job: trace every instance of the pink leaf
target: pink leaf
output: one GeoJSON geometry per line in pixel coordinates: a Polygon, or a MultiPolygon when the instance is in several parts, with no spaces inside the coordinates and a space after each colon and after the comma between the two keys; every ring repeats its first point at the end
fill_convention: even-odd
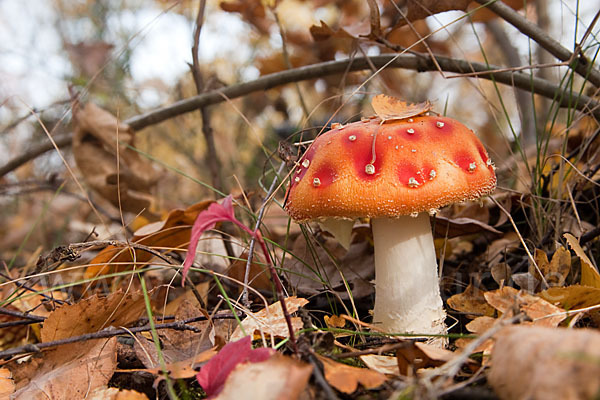
{"type": "Polygon", "coordinates": [[[218,395],[223,388],[227,378],[237,365],[245,362],[256,363],[264,361],[271,357],[275,350],[268,348],[251,349],[251,336],[247,336],[237,341],[228,343],[208,363],[203,366],[196,377],[199,383],[208,396],[211,397],[218,395]]]}
{"type": "Polygon", "coordinates": [[[223,221],[230,221],[241,227],[248,232],[253,233],[248,228],[235,218],[231,194],[225,198],[221,204],[217,203],[211,204],[208,208],[199,214],[192,228],[190,241],[187,254],[183,266],[183,274],[182,287],[185,283],[185,278],[194,260],[196,250],[198,242],[202,234],[206,231],[214,228],[217,223],[223,221]]]}

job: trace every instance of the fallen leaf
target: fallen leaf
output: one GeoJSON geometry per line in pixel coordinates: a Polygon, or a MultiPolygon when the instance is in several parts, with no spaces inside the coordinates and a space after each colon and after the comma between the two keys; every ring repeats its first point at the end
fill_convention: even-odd
{"type": "Polygon", "coordinates": [[[45,400],[50,399],[78,400],[85,398],[88,393],[99,387],[105,386],[109,381],[117,365],[116,345],[117,341],[116,336],[109,339],[100,339],[84,342],[79,342],[61,346],[37,356],[25,364],[8,364],[17,384],[17,389],[12,398],[17,399],[41,399],[45,400]]]}
{"type": "MultiPolygon", "coordinates": [[[[567,287],[552,287],[538,294],[539,296],[552,304],[559,304],[562,309],[569,310],[581,309],[594,306],[600,304],[600,288],[577,285],[572,285],[567,287]]],[[[598,323],[600,323],[600,309],[596,309],[586,312],[598,323]]]]}
{"type": "Polygon", "coordinates": [[[479,334],[483,333],[493,326],[497,319],[487,316],[482,316],[475,319],[471,321],[465,326],[469,332],[479,334]]]}
{"type": "MultiPolygon", "coordinates": [[[[191,378],[197,375],[197,366],[206,362],[213,358],[217,353],[216,347],[204,351],[189,358],[174,362],[169,362],[165,364],[165,368],[168,374],[171,379],[186,379],[191,378]]],[[[154,368],[138,369],[131,372],[145,371],[152,374],[158,376],[160,380],[165,379],[162,375],[164,371],[162,367],[159,366],[154,368]]],[[[146,366],[147,356],[140,357],[140,359],[146,366]]],[[[158,365],[158,359],[156,357],[153,365],[158,365]]],[[[137,335],[135,336],[139,339],[147,339],[137,335]]],[[[127,372],[127,370],[119,370],[119,372],[127,372]]],[[[156,348],[154,347],[153,351],[156,355],[156,348]]],[[[143,347],[148,349],[150,345],[143,347]]]]}
{"type": "MultiPolygon", "coordinates": [[[[192,225],[200,212],[206,209],[214,201],[203,201],[183,209],[172,209],[163,220],[148,224],[140,228],[135,232],[131,242],[151,248],[157,248],[157,252],[163,249],[184,249],[189,243],[192,225]]],[[[135,269],[140,267],[152,260],[156,256],[146,251],[125,246],[108,246],[90,261],[90,266],[86,269],[85,278],[90,279],[108,273],[135,269]]]]}
{"type": "Polygon", "coordinates": [[[575,237],[568,233],[563,234],[569,245],[580,259],[581,261],[581,285],[593,287],[600,288],[600,273],[596,269],[593,264],[584,251],[575,237]]]}
{"type": "Polygon", "coordinates": [[[405,102],[391,96],[380,94],[373,98],[371,104],[375,112],[382,121],[395,120],[400,120],[424,114],[430,110],[432,106],[429,101],[414,104],[405,102]]]}
{"type": "Polygon", "coordinates": [[[379,355],[375,354],[371,354],[367,355],[363,355],[359,357],[364,364],[370,369],[386,375],[399,375],[399,371],[397,358],[392,356],[379,355]]]}
{"type": "Polygon", "coordinates": [[[559,303],[562,308],[566,310],[571,310],[589,307],[600,304],[600,288],[591,287],[579,285],[572,285],[567,287],[555,287],[547,289],[539,294],[540,297],[553,304],[559,303]]]}
{"type": "MultiPolygon", "coordinates": [[[[206,320],[186,324],[195,328],[200,332],[195,332],[191,330],[161,329],[158,333],[162,351],[162,357],[167,364],[174,364],[181,361],[188,360],[192,360],[199,354],[209,350],[214,347],[214,343],[211,342],[209,333],[211,328],[210,322],[206,320]]],[[[139,339],[134,343],[134,349],[138,357],[147,368],[156,368],[160,366],[159,358],[155,343],[141,334],[135,335],[139,339]]],[[[174,318],[176,322],[197,317],[202,315],[209,316],[205,311],[196,306],[191,301],[184,300],[175,312],[174,318]]],[[[221,339],[223,343],[225,339],[221,339]]]]}
{"type": "Polygon", "coordinates": [[[581,399],[595,399],[600,392],[600,332],[588,329],[579,329],[547,328],[528,326],[512,326],[504,329],[497,334],[497,340],[492,355],[492,365],[487,379],[500,399],[542,399],[546,400],[581,399]]]}
{"type": "Polygon", "coordinates": [[[437,214],[435,218],[436,223],[434,232],[437,237],[445,237],[450,238],[487,232],[494,235],[501,235],[502,233],[493,227],[483,222],[470,218],[465,217],[451,218],[447,218],[437,214]]]}
{"type": "Polygon", "coordinates": [[[520,291],[510,287],[505,287],[497,290],[485,292],[484,296],[487,302],[503,314],[514,315],[518,312],[523,312],[529,317],[534,320],[532,324],[542,326],[555,327],[566,318],[564,310],[551,304],[542,298],[520,291]]]}
{"type": "Polygon", "coordinates": [[[486,262],[491,265],[501,262],[505,254],[520,247],[520,241],[518,235],[514,232],[511,231],[504,235],[502,238],[494,240],[492,242],[488,247],[486,254],[486,262]]]}
{"type": "MultiPolygon", "coordinates": [[[[264,259],[257,254],[255,254],[249,269],[248,282],[251,287],[260,290],[268,291],[272,289],[272,283],[270,278],[270,274],[264,262],[264,259]]],[[[244,282],[246,272],[246,268],[248,256],[248,252],[244,251],[238,258],[231,263],[227,271],[227,275],[232,278],[236,279],[241,282],[244,282]]],[[[238,294],[242,291],[243,287],[238,285],[238,294]]]]}
{"type": "Polygon", "coordinates": [[[85,399],[90,400],[147,400],[148,398],[145,394],[132,390],[128,390],[111,387],[103,387],[95,390],[85,399]]]}
{"type": "Polygon", "coordinates": [[[47,342],[99,331],[110,326],[118,327],[127,325],[138,320],[145,310],[144,294],[140,292],[126,293],[118,291],[102,299],[96,295],[71,305],[64,305],[52,312],[44,322],[41,332],[42,341],[47,342]]]}
{"type": "Polygon", "coordinates": [[[545,252],[539,249],[535,249],[534,258],[539,269],[539,271],[531,262],[529,266],[529,273],[537,280],[541,282],[543,277],[550,286],[563,286],[570,271],[571,267],[571,253],[563,247],[559,247],[554,254],[550,262],[545,252]]]}
{"type": "Polygon", "coordinates": [[[329,316],[325,315],[324,318],[325,323],[328,327],[337,328],[344,328],[346,321],[344,318],[336,315],[333,315],[329,316]]]}
{"type": "Polygon", "coordinates": [[[150,190],[158,181],[160,174],[151,163],[128,145],[134,146],[134,131],[124,124],[120,122],[111,114],[92,103],[88,103],[82,107],[75,107],[73,113],[74,134],[73,139],[73,154],[78,168],[92,188],[116,207],[125,212],[140,213],[146,213],[150,204],[150,190]]]}
{"type": "Polygon", "coordinates": [[[0,399],[8,399],[11,394],[15,391],[15,384],[12,378],[11,371],[6,368],[0,366],[0,399]]]}
{"type": "Polygon", "coordinates": [[[407,376],[414,375],[415,372],[420,369],[440,366],[455,357],[454,353],[448,350],[443,349],[433,345],[429,345],[425,343],[415,342],[407,346],[399,349],[396,352],[396,359],[397,365],[401,374],[407,376]]]}
{"type": "MultiPolygon", "coordinates": [[[[479,335],[483,334],[495,324],[497,320],[494,318],[486,316],[482,316],[474,319],[466,325],[466,329],[470,332],[479,335]]],[[[482,365],[487,365],[489,362],[489,356],[494,345],[494,339],[487,339],[473,350],[473,353],[482,353],[482,365]]],[[[460,349],[464,349],[474,339],[464,338],[460,338],[455,341],[455,346],[460,349]]]]}
{"type": "MultiPolygon", "coordinates": [[[[170,315],[175,314],[181,305],[184,301],[197,302],[195,295],[192,290],[186,290],[184,293],[169,302],[163,309],[162,307],[158,310],[161,314],[166,315],[170,315]]],[[[203,306],[206,306],[208,299],[208,294],[210,287],[211,283],[208,281],[195,285],[195,289],[197,293],[199,293],[201,298],[203,302],[203,306]]]]}
{"type": "Polygon", "coordinates": [[[478,316],[493,316],[495,312],[493,307],[489,305],[484,296],[484,291],[471,284],[469,284],[464,292],[451,296],[447,301],[448,306],[457,311],[467,313],[467,317],[472,319],[478,316]]]}
{"type": "Polygon", "coordinates": [[[299,398],[304,391],[312,372],[313,366],[280,354],[275,354],[263,362],[238,364],[226,379],[224,387],[216,399],[221,400],[255,399],[260,400],[294,400],[299,398]]]}
{"type": "Polygon", "coordinates": [[[494,265],[491,269],[491,273],[494,280],[498,285],[502,287],[507,284],[510,279],[512,275],[512,271],[509,265],[505,263],[499,263],[494,265]]]}
{"type": "Polygon", "coordinates": [[[267,360],[276,352],[272,349],[266,348],[251,349],[251,336],[247,336],[237,341],[228,343],[206,364],[201,369],[197,376],[197,380],[209,397],[219,394],[223,388],[228,377],[238,364],[249,362],[250,363],[256,363],[267,360]]]}
{"type": "Polygon", "coordinates": [[[318,359],[323,363],[325,378],[329,384],[338,390],[347,394],[351,394],[357,389],[359,384],[368,389],[373,389],[383,384],[388,379],[385,375],[376,371],[363,368],[359,368],[336,362],[326,357],[318,355],[318,359]]]}
{"type": "MultiPolygon", "coordinates": [[[[282,311],[281,303],[279,301],[256,313],[250,313],[242,322],[243,330],[238,326],[229,340],[237,340],[247,335],[252,335],[256,338],[261,338],[261,333],[269,336],[280,337],[288,337],[289,333],[288,326],[282,311]]],[[[305,299],[292,296],[285,299],[287,309],[290,314],[294,313],[301,307],[309,302],[305,299]]],[[[301,329],[303,324],[299,317],[291,317],[294,331],[301,329]]]]}

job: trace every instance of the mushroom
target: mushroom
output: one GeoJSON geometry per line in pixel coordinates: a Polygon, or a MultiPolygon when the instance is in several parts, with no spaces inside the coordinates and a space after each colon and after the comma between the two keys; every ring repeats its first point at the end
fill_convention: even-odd
{"type": "Polygon", "coordinates": [[[387,333],[442,334],[446,332],[445,314],[439,288],[436,257],[429,215],[436,213],[439,208],[451,203],[476,199],[493,191],[496,185],[495,169],[486,151],[474,133],[462,124],[450,118],[424,115],[406,119],[385,121],[373,116],[344,126],[337,125],[316,139],[302,157],[293,172],[285,208],[296,222],[310,221],[352,220],[363,217],[370,218],[373,232],[375,264],[375,301],[373,324],[387,333]]]}

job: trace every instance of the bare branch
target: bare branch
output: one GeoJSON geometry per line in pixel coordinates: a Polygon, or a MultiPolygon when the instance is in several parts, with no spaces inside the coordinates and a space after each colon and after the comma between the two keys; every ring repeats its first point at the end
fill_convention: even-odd
{"type": "MultiPolygon", "coordinates": [[[[149,331],[154,329],[148,324],[141,327],[127,328],[118,328],[110,327],[99,331],[71,337],[54,341],[33,344],[29,344],[5,350],[0,352],[0,359],[6,359],[21,354],[32,353],[36,353],[48,348],[72,343],[104,338],[108,338],[121,335],[128,335],[135,333],[149,331]]],[[[200,332],[199,328],[187,324],[208,319],[204,315],[199,317],[189,318],[184,320],[154,325],[155,329],[161,329],[190,330],[196,332],[200,332]]],[[[212,317],[212,319],[217,319],[214,317],[225,318],[233,318],[232,314],[212,317]]]]}
{"type": "MultiPolygon", "coordinates": [[[[600,103],[588,96],[582,95],[575,97],[567,90],[544,80],[519,71],[506,70],[496,66],[446,57],[436,56],[435,61],[428,55],[419,53],[399,55],[388,54],[367,58],[363,57],[319,63],[267,75],[252,81],[233,85],[220,89],[210,91],[128,119],[123,121],[137,131],[174,117],[197,110],[205,106],[219,103],[255,92],[267,90],[285,84],[348,72],[369,70],[374,66],[378,68],[403,68],[421,72],[432,71],[438,72],[440,67],[443,71],[470,75],[527,90],[556,101],[560,106],[574,108],[581,111],[588,112],[600,121],[600,103]]],[[[44,142],[0,168],[0,177],[30,160],[54,148],[50,142],[44,142]]],[[[56,142],[64,147],[70,145],[70,138],[60,136],[60,144],[55,138],[56,142]]]]}
{"type": "Polygon", "coordinates": [[[477,2],[483,5],[501,17],[516,28],[521,32],[535,41],[546,50],[560,60],[569,62],[571,68],[575,70],[578,74],[587,79],[597,87],[600,87],[600,71],[594,68],[592,63],[581,53],[574,54],[551,37],[539,27],[505,4],[501,1],[477,0],[477,2]]]}

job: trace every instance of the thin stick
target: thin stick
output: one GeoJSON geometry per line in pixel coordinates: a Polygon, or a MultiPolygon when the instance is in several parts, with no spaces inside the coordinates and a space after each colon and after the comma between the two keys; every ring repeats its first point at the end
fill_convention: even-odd
{"type": "Polygon", "coordinates": [[[25,313],[18,311],[7,309],[3,307],[0,307],[0,314],[6,315],[14,317],[26,319],[35,322],[41,322],[45,320],[45,318],[41,316],[38,316],[25,313]]]}
{"type": "Polygon", "coordinates": [[[507,217],[511,223],[516,234],[517,234],[520,241],[530,261],[534,266],[536,270],[540,276],[545,289],[550,287],[545,277],[527,246],[514,221],[511,214],[495,199],[491,195],[489,198],[494,202],[507,217]]]}
{"type": "Polygon", "coordinates": [[[600,87],[600,72],[594,68],[590,61],[585,58],[582,54],[577,54],[573,53],[549,36],[542,29],[502,2],[498,0],[475,0],[479,3],[482,4],[519,30],[521,32],[536,42],[542,47],[561,61],[567,61],[571,64],[570,67],[597,87],[600,87]]]}
{"type": "MultiPolygon", "coordinates": [[[[244,284],[242,296],[242,302],[246,307],[250,307],[248,296],[248,292],[247,288],[249,283],[249,277],[251,265],[253,260],[256,241],[256,237],[252,236],[250,243],[244,278],[244,284]]],[[[278,177],[282,172],[286,164],[285,162],[282,162],[267,192],[264,200],[259,211],[254,229],[256,233],[260,228],[266,207],[271,196],[277,185],[277,181],[278,177]]]]}
{"type": "MultiPolygon", "coordinates": [[[[223,192],[223,183],[221,175],[222,166],[217,154],[213,131],[210,120],[210,114],[207,107],[200,107],[200,112],[202,120],[202,130],[206,144],[206,152],[205,159],[210,171],[212,186],[223,192]]],[[[192,65],[190,66],[196,89],[198,95],[206,91],[206,85],[203,78],[198,58],[200,34],[202,29],[206,4],[206,0],[201,0],[196,20],[196,24],[194,32],[194,42],[192,48],[192,65]]]]}
{"type": "MultiPolygon", "coordinates": [[[[141,327],[127,328],[118,328],[110,327],[100,331],[71,337],[54,341],[33,344],[29,344],[2,351],[0,351],[0,359],[5,359],[16,355],[28,353],[37,353],[44,349],[62,345],[96,339],[108,338],[116,336],[153,330],[149,323],[141,327]]],[[[183,331],[187,330],[199,333],[203,330],[196,327],[187,325],[191,323],[206,320],[208,319],[204,316],[199,316],[178,321],[153,325],[157,329],[173,329],[183,331]]]]}

